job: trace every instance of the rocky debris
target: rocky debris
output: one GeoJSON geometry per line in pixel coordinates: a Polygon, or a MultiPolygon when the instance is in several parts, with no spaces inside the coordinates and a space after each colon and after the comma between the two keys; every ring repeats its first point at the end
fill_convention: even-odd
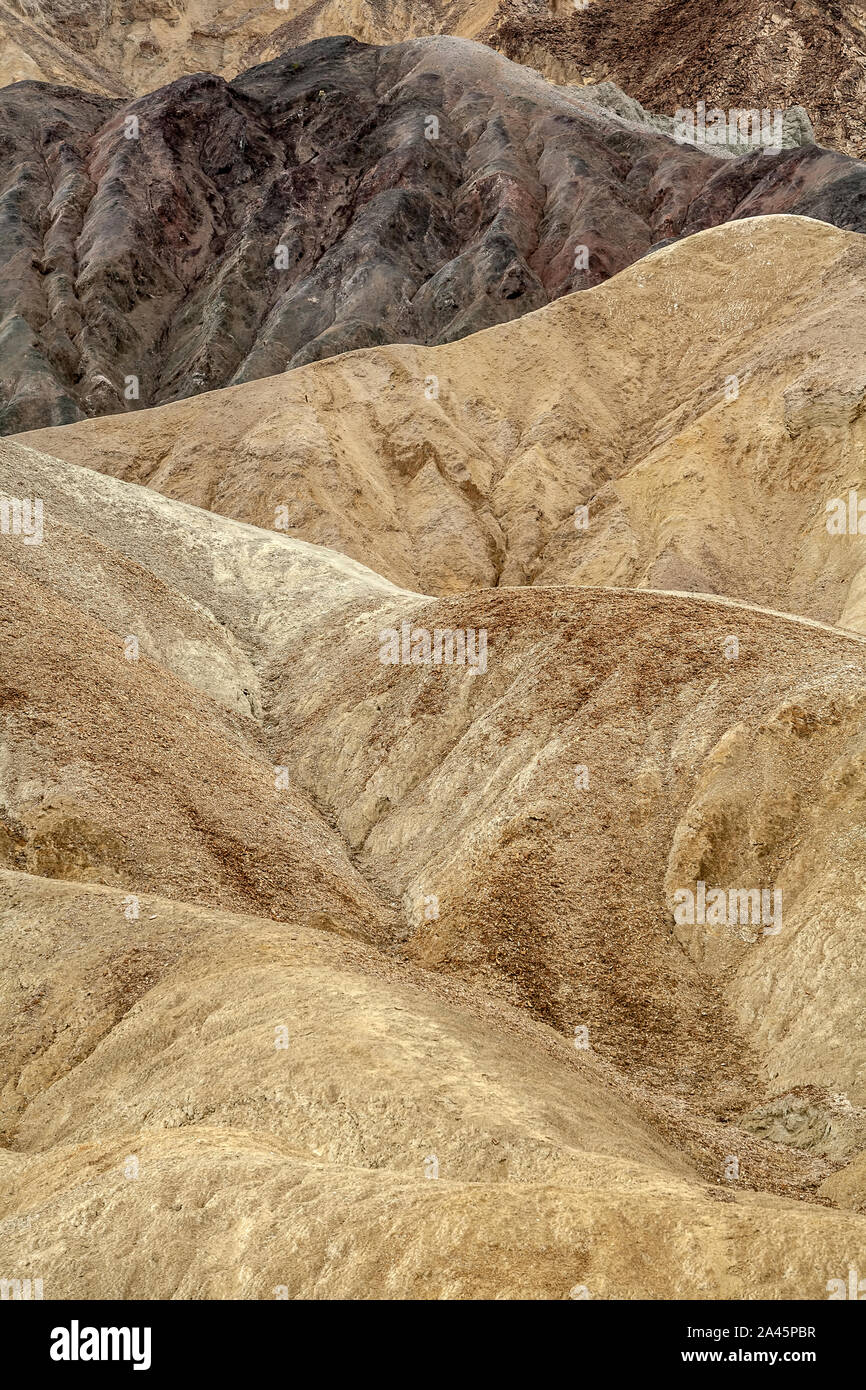
{"type": "Polygon", "coordinates": [[[815,1087],[800,1087],[793,1091],[773,1098],[746,1115],[739,1116],[740,1127],[775,1144],[804,1149],[839,1160],[866,1150],[866,1109],[854,1106],[844,1093],[832,1094],[815,1087]]]}

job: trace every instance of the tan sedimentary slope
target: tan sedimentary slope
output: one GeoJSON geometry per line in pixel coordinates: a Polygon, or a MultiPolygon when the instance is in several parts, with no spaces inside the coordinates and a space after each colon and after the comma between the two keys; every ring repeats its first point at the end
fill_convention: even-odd
{"type": "Polygon", "coordinates": [[[361,351],[268,379],[162,407],[19,436],[48,451],[218,512],[341,550],[402,585],[437,593],[504,584],[606,584],[718,593],[862,630],[866,627],[866,579],[862,538],[827,534],[827,502],[863,484],[862,461],[866,442],[864,329],[866,240],[808,219],[770,216],[729,223],[660,250],[607,282],[513,322],[435,349],[402,346],[361,351]],[[587,531],[576,526],[575,508],[589,507],[587,531]]]}
{"type": "MultiPolygon", "coordinates": [[[[64,33],[48,16],[47,7],[11,1],[0,5],[0,87],[20,81],[43,81],[71,86],[80,90],[116,96],[131,95],[130,90],[118,72],[111,72],[94,62],[91,44],[81,44],[81,30],[64,33]]],[[[75,6],[79,16],[82,7],[75,6]]],[[[53,3],[51,9],[56,13],[57,8],[53,3]]]]}
{"type": "Polygon", "coordinates": [[[0,448],[0,490],[9,495],[42,498],[45,534],[38,546],[12,534],[0,535],[1,645],[0,696],[4,727],[0,785],[0,857],[3,863],[38,874],[115,883],[277,917],[337,914],[363,934],[380,932],[388,910],[353,868],[329,826],[294,787],[278,787],[276,766],[261,738],[259,681],[250,655],[232,634],[231,623],[256,629],[264,641],[269,615],[258,591],[269,583],[280,594],[289,580],[338,604],[360,586],[372,598],[391,587],[343,560],[193,511],[6,444],[0,448]]]}
{"type": "Polygon", "coordinates": [[[145,897],[139,922],[126,922],[119,890],[0,874],[0,1022],[15,1045],[2,1062],[3,1144],[0,1150],[0,1265],[44,1282],[45,1297],[325,1298],[822,1297],[866,1243],[866,1217],[707,1183],[648,1125],[595,1059],[513,1012],[389,967],[373,950],[326,934],[145,897]],[[281,1028],[289,1046],[274,1047],[281,1028]]]}
{"type": "Polygon", "coordinates": [[[111,95],[141,95],[184,74],[205,71],[234,75],[244,67],[244,55],[250,47],[286,21],[287,15],[272,3],[252,5],[243,0],[99,0],[2,0],[0,7],[0,85],[30,79],[53,82],[111,95]]]}
{"type": "Polygon", "coordinates": [[[384,665],[378,658],[381,615],[312,630],[284,670],[277,658],[263,701],[272,737],[299,750],[294,775],[333,819],[363,869],[402,896],[407,910],[405,952],[429,967],[481,981],[566,1033],[586,1023],[599,1053],[649,1084],[707,1100],[721,1116],[744,1102],[752,1066],[775,1092],[815,1083],[864,1104],[864,1055],[856,1023],[865,985],[857,944],[863,926],[857,886],[866,657],[862,639],[725,602],[684,596],[561,589],[487,591],[405,610],[413,629],[468,628],[487,631],[488,665],[484,675],[446,666],[384,665]],[[675,891],[701,881],[725,887],[777,887],[784,896],[783,931],[776,935],[675,925],[675,891]],[[431,920],[421,906],[431,894],[439,909],[431,920]]]}
{"type": "Polygon", "coordinates": [[[348,1294],[558,1296],[583,1283],[599,1296],[818,1296],[863,1250],[863,1218],[788,1201],[791,1195],[863,1204],[857,1157],[866,1144],[859,877],[866,649],[860,637],[721,600],[667,594],[537,587],[434,599],[400,591],[347,558],[216,517],[4,441],[0,477],[6,494],[44,499],[43,544],[3,535],[3,904],[5,1080],[3,1267],[53,1280],[55,1293],[268,1297],[278,1284],[305,1295],[348,1294]],[[673,895],[702,879],[712,885],[782,889],[782,932],[676,925],[673,895]],[[463,665],[383,664],[381,632],[407,621],[423,654],[423,629],[484,630],[486,659],[475,672],[463,665]],[[123,634],[140,635],[139,662],[124,661],[123,634]],[[393,1227],[413,1234],[395,1262],[393,1227]],[[140,1157],[139,1178],[123,1176],[127,1155],[140,1157]],[[274,766],[287,767],[289,788],[274,789],[274,766]],[[431,1153],[442,1165],[438,1181],[423,1176],[431,1153]],[[153,1259],[173,1231],[177,1254],[153,1259]],[[283,1024],[291,1040],[286,1054],[273,1045],[283,1024]],[[573,1249],[563,1285],[560,1251],[573,1249]]]}
{"type": "MultiPolygon", "coordinates": [[[[839,811],[823,803],[855,757],[863,643],[831,630],[704,600],[590,590],[504,590],[438,601],[398,590],[340,555],[228,521],[4,441],[1,480],[6,493],[44,499],[44,544],[2,537],[6,594],[6,864],[30,872],[106,882],[283,917],[301,907],[341,924],[328,873],[338,879],[352,930],[384,933],[423,963],[478,978],[569,1034],[577,1023],[600,1025],[599,1051],[655,1085],[678,1084],[738,1104],[757,1066],[716,985],[717,973],[786,943],[761,941],[756,952],[675,940],[670,917],[671,888],[717,871],[747,885],[799,873],[794,844],[816,848],[829,833],[840,865],[856,789],[839,792],[839,811]],[[488,669],[382,664],[379,633],[405,621],[423,628],[486,630],[488,669]],[[742,810],[716,827],[716,802],[731,798],[721,766],[743,764],[742,810]],[[418,908],[428,893],[452,908],[429,921],[418,908]],[[806,758],[803,731],[814,726],[821,752],[806,758]],[[587,764],[589,791],[575,790],[574,768],[587,764]],[[124,657],[128,636],[139,638],[139,662],[124,657]],[[275,787],[275,768],[289,768],[289,789],[275,787]],[[724,650],[731,633],[742,643],[735,661],[724,650]],[[608,922],[620,916],[630,927],[611,935],[608,922]]],[[[848,1086],[858,1081],[858,1053],[820,1068],[821,1049],[813,1042],[800,1066],[789,1043],[771,1081],[848,1086]]],[[[807,1026],[807,1013],[780,996],[785,1027],[807,1026]]],[[[834,869],[828,865],[800,876],[818,892],[834,869]]],[[[825,969],[846,968],[842,945],[825,969]]]]}

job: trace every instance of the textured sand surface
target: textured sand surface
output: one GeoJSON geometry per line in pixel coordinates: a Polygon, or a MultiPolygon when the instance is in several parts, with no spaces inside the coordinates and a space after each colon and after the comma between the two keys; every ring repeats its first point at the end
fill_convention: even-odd
{"type": "Polygon", "coordinates": [[[2,874],[4,980],[0,1016],[30,1050],[27,1065],[4,1057],[4,1093],[28,1101],[19,1124],[7,1128],[0,1156],[0,1262],[41,1272],[47,1296],[274,1298],[279,1290],[306,1298],[824,1297],[825,1286],[864,1245],[866,1216],[708,1184],[656,1134],[598,1067],[547,1030],[455,992],[449,998],[405,975],[396,981],[367,949],[318,933],[145,897],[133,938],[118,891],[2,874]],[[273,1047],[278,1026],[288,1028],[289,1048],[273,1047]],[[424,1175],[432,1157],[440,1163],[435,1181],[424,1175]]]}

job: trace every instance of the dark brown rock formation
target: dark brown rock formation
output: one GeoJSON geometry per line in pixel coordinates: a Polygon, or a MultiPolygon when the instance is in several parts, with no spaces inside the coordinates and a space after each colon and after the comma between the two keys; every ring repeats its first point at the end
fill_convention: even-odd
{"type": "Polygon", "coordinates": [[[650,126],[624,120],[574,91],[557,88],[470,41],[438,37],[379,49],[344,38],[317,41],[227,82],[211,74],[185,77],[133,103],[30,82],[0,90],[0,183],[3,193],[0,245],[0,432],[11,433],[160,403],[263,376],[352,349],[389,342],[443,343],[528,312],[569,291],[590,287],[627,266],[659,242],[747,215],[799,212],[859,231],[864,222],[866,165],[812,145],[733,158],[677,144],[650,126]]]}

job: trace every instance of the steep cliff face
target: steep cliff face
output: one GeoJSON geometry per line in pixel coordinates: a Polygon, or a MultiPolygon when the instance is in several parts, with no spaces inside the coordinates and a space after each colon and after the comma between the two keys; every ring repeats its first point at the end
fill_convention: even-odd
{"type": "Polygon", "coordinates": [[[675,143],[647,124],[555,87],[470,41],[440,37],[379,49],[347,39],[318,40],[227,83],[214,76],[187,77],[133,102],[22,83],[1,92],[0,184],[6,192],[0,288],[0,429],[7,433],[150,405],[269,375],[335,353],[390,342],[442,343],[519,316],[566,292],[598,283],[636,260],[655,243],[749,214],[795,211],[858,228],[866,216],[866,166],[811,145],[729,158],[675,143]]]}

